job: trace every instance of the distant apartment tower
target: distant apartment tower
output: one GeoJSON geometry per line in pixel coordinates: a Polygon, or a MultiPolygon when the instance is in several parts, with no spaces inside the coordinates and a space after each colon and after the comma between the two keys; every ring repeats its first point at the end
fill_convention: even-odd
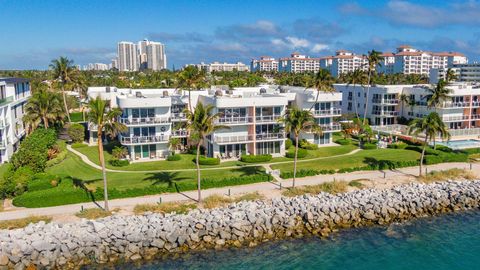
{"type": "Polygon", "coordinates": [[[89,63],[88,65],[84,66],[84,70],[89,70],[102,71],[107,70],[109,69],[109,65],[102,63],[89,63]]]}
{"type": "Polygon", "coordinates": [[[147,69],[148,65],[147,60],[147,46],[149,43],[150,42],[146,39],[143,40],[138,42],[137,46],[138,52],[139,69],[142,70],[147,69]]]}
{"type": "Polygon", "coordinates": [[[118,62],[117,58],[115,58],[111,60],[110,69],[118,69],[118,62]]]}
{"type": "Polygon", "coordinates": [[[357,55],[349,51],[345,50],[338,50],[335,56],[327,57],[320,58],[320,66],[321,68],[329,70],[333,77],[337,77],[342,74],[352,72],[356,70],[367,70],[367,61],[366,57],[361,55],[357,55]]]}
{"type": "Polygon", "coordinates": [[[260,59],[252,59],[251,64],[251,71],[278,71],[278,66],[279,62],[272,57],[268,56],[261,56],[260,59]]]}
{"type": "Polygon", "coordinates": [[[381,72],[389,74],[401,73],[406,74],[416,74],[429,75],[431,69],[440,68],[446,68],[450,65],[457,64],[466,64],[468,61],[464,54],[456,52],[435,52],[421,51],[408,45],[403,45],[398,47],[396,53],[389,53],[383,54],[389,57],[389,62],[385,62],[377,68],[381,72]]]}
{"type": "Polygon", "coordinates": [[[185,67],[190,66],[195,66],[199,69],[205,70],[208,73],[214,72],[229,71],[248,71],[251,69],[247,65],[241,62],[233,63],[226,63],[214,62],[209,64],[202,62],[199,64],[189,64],[185,65],[185,67]]]}
{"type": "Polygon", "coordinates": [[[310,71],[313,72],[318,72],[320,68],[320,58],[312,58],[308,56],[301,54],[297,52],[291,53],[291,57],[283,58],[279,58],[279,63],[278,70],[281,72],[295,72],[293,73],[310,71]]]}
{"type": "Polygon", "coordinates": [[[137,45],[131,42],[124,42],[124,41],[118,43],[118,67],[119,71],[138,71],[139,66],[138,63],[137,45]]]}
{"type": "Polygon", "coordinates": [[[480,63],[472,63],[468,64],[454,64],[447,67],[448,68],[431,69],[430,74],[430,83],[437,83],[441,79],[445,80],[448,69],[450,69],[454,72],[455,76],[455,81],[464,82],[480,82],[480,63]]]}
{"type": "Polygon", "coordinates": [[[164,43],[149,41],[146,45],[146,52],[147,68],[151,70],[157,71],[168,68],[167,67],[167,62],[164,43]]]}

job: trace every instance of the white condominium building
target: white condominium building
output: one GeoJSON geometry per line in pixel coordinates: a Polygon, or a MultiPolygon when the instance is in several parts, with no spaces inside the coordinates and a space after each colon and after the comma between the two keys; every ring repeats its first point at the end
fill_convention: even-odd
{"type": "Polygon", "coordinates": [[[352,72],[356,70],[367,70],[367,66],[368,62],[365,56],[355,54],[349,51],[343,50],[338,50],[335,56],[328,57],[324,57],[320,58],[320,67],[329,70],[333,77],[337,77],[342,74],[352,72]]]}
{"type": "Polygon", "coordinates": [[[24,124],[23,122],[24,108],[28,99],[31,95],[30,90],[30,85],[28,80],[20,78],[0,78],[0,164],[9,161],[13,153],[15,152],[19,145],[20,141],[25,134],[24,124]]]}
{"type": "Polygon", "coordinates": [[[255,59],[252,59],[251,64],[251,71],[278,71],[278,62],[275,58],[267,56],[261,56],[259,60],[255,59]]]}
{"type": "MultiPolygon", "coordinates": [[[[380,126],[397,124],[399,116],[407,119],[420,118],[435,110],[432,108],[427,108],[427,102],[431,96],[428,91],[429,85],[379,85],[370,87],[369,96],[366,95],[366,87],[358,86],[348,86],[344,84],[337,84],[333,86],[343,94],[342,109],[343,113],[357,113],[362,117],[366,107],[367,116],[370,120],[371,124],[380,126]],[[403,95],[408,98],[408,101],[402,102],[400,97],[403,95]],[[365,106],[368,99],[368,107],[365,106]]],[[[457,130],[472,129],[475,134],[480,134],[480,88],[474,85],[466,83],[454,83],[447,86],[452,91],[449,95],[449,98],[444,102],[436,110],[450,129],[457,130]]],[[[461,132],[453,132],[453,134],[461,134],[461,132]]]]}
{"type": "Polygon", "coordinates": [[[202,62],[199,64],[188,64],[184,66],[195,66],[199,69],[203,69],[204,70],[208,73],[214,72],[229,71],[250,71],[250,70],[249,66],[241,62],[233,63],[226,63],[214,62],[209,64],[202,62]]]}
{"type": "Polygon", "coordinates": [[[147,44],[146,48],[146,52],[147,68],[151,70],[157,71],[168,68],[167,67],[167,62],[164,43],[156,42],[151,41],[147,44]]]}
{"type": "Polygon", "coordinates": [[[446,74],[449,68],[453,71],[456,77],[454,81],[467,82],[480,82],[480,63],[473,63],[469,64],[455,64],[451,65],[447,68],[431,69],[430,74],[430,83],[437,83],[441,79],[446,79],[446,74]]]}
{"type": "Polygon", "coordinates": [[[314,72],[318,72],[320,68],[320,58],[311,58],[305,55],[303,55],[297,52],[291,53],[291,57],[285,58],[279,58],[279,66],[278,70],[281,72],[308,72],[306,71],[314,72]]]}
{"type": "Polygon", "coordinates": [[[84,66],[83,70],[93,70],[100,71],[107,70],[109,69],[109,65],[101,63],[89,63],[88,65],[84,66]]]}
{"type": "MultiPolygon", "coordinates": [[[[252,154],[271,154],[275,156],[281,156],[285,154],[285,141],[287,137],[282,125],[277,120],[284,115],[289,104],[293,104],[306,110],[312,109],[317,120],[325,133],[321,136],[310,134],[302,134],[302,138],[319,145],[327,145],[331,143],[331,133],[340,130],[340,126],[334,122],[334,117],[340,116],[339,104],[341,100],[341,94],[321,93],[316,103],[316,91],[308,89],[291,87],[262,86],[238,88],[227,90],[216,88],[191,92],[192,108],[199,102],[214,105],[214,113],[222,113],[217,123],[229,127],[210,134],[204,144],[208,157],[219,157],[223,160],[228,159],[238,159],[241,155],[252,154]]],[[[128,126],[128,131],[118,136],[120,143],[128,148],[129,157],[132,161],[146,159],[163,158],[169,154],[168,142],[171,137],[182,138],[182,144],[187,145],[188,134],[184,127],[185,120],[184,109],[188,107],[188,92],[177,93],[172,89],[118,89],[114,87],[90,87],[88,91],[89,97],[94,98],[98,96],[111,101],[112,106],[121,108],[123,113],[119,121],[128,126]]],[[[90,128],[90,142],[95,144],[96,136],[95,127],[90,128]]]]}
{"type": "Polygon", "coordinates": [[[117,49],[118,57],[118,67],[119,71],[138,71],[139,67],[138,60],[137,45],[131,42],[127,42],[123,41],[118,43],[117,49]]]}

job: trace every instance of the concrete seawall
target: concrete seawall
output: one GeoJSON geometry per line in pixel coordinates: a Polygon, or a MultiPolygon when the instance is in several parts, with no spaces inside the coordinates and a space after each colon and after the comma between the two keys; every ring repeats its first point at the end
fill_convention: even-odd
{"type": "Polygon", "coordinates": [[[477,208],[480,206],[480,180],[475,181],[449,182],[430,184],[410,184],[384,190],[362,190],[336,195],[332,195],[324,193],[313,196],[308,195],[291,198],[283,198],[266,201],[240,202],[227,207],[207,210],[194,210],[184,215],[175,215],[147,214],[139,216],[113,216],[93,221],[84,220],[80,222],[64,224],[50,223],[32,224],[22,229],[0,231],[0,269],[36,267],[43,268],[74,269],[86,264],[97,263],[101,264],[123,261],[147,260],[159,255],[211,248],[254,246],[264,241],[308,234],[326,236],[335,229],[376,224],[383,224],[446,212],[477,208]]]}

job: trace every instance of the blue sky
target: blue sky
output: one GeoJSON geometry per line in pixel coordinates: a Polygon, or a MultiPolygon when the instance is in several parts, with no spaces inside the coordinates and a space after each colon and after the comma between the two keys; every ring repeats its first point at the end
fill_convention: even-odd
{"type": "Polygon", "coordinates": [[[146,38],[165,43],[169,68],[189,63],[220,61],[241,61],[248,63],[251,58],[262,55],[285,56],[295,50],[313,56],[332,55],[336,49],[346,49],[361,54],[369,50],[393,51],[398,45],[409,44],[424,50],[439,51],[459,51],[468,55],[471,61],[480,60],[480,1],[353,1],[303,0],[299,1],[267,0],[260,1],[246,0],[191,1],[117,0],[64,0],[0,0],[0,16],[2,23],[0,34],[0,69],[47,69],[50,60],[59,56],[67,56],[82,65],[92,62],[108,63],[115,55],[116,43],[123,40],[136,41],[146,38]]]}

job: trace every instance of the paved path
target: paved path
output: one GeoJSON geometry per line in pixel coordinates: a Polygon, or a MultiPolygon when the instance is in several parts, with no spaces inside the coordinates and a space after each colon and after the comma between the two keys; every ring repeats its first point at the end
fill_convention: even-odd
{"type": "MultiPolygon", "coordinates": [[[[369,179],[373,181],[386,181],[408,175],[413,176],[418,174],[418,167],[411,167],[394,170],[376,171],[363,171],[341,174],[311,176],[297,179],[296,184],[298,186],[319,184],[336,180],[340,180],[349,181],[359,179],[369,179]]],[[[24,218],[33,215],[47,215],[52,216],[78,213],[82,207],[87,208],[99,207],[93,203],[76,204],[42,208],[17,208],[13,210],[0,213],[0,220],[6,220],[24,218]]],[[[181,201],[192,201],[197,195],[197,191],[189,191],[182,193],[173,193],[149,196],[110,200],[110,209],[119,208],[130,210],[137,204],[152,203],[158,203],[161,197],[162,202],[181,201]]],[[[213,194],[228,194],[229,192],[233,195],[258,191],[261,192],[278,191],[280,188],[280,184],[275,182],[264,182],[253,184],[229,187],[217,188],[203,190],[202,194],[204,198],[213,194]]],[[[470,163],[445,163],[428,166],[428,171],[437,170],[445,170],[453,168],[470,169],[470,163]]],[[[281,186],[286,187],[290,186],[292,182],[289,178],[288,180],[280,180],[281,186]]],[[[480,164],[477,163],[472,165],[472,170],[478,174],[480,171],[480,164]]],[[[98,204],[102,205],[101,200],[98,204]]]]}
{"type": "MultiPolygon", "coordinates": [[[[279,164],[293,163],[293,161],[278,161],[280,162],[275,162],[259,164],[247,164],[239,166],[214,167],[212,168],[202,168],[201,170],[211,170],[234,169],[246,167],[255,167],[262,166],[268,169],[270,165],[279,164]]],[[[188,169],[183,169],[161,170],[117,170],[105,168],[107,172],[128,173],[144,173],[167,172],[190,171],[196,171],[196,168],[188,169]]],[[[87,156],[80,152],[72,148],[71,145],[67,145],[67,150],[75,154],[81,158],[83,162],[92,167],[99,170],[102,170],[101,166],[91,161],[87,156]]],[[[322,157],[307,159],[297,160],[298,163],[331,158],[352,155],[362,150],[363,149],[355,149],[347,153],[338,155],[322,157]]]]}

